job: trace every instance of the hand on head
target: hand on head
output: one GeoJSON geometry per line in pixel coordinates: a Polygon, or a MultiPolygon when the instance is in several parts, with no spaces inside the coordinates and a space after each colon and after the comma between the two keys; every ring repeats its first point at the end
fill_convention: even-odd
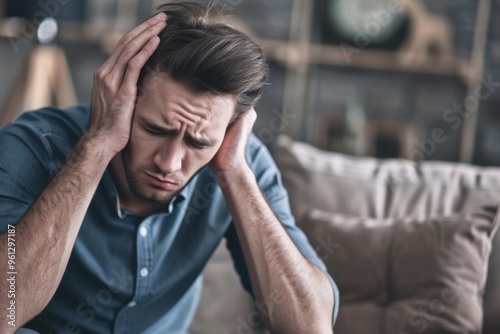
{"type": "Polygon", "coordinates": [[[134,109],[137,96],[137,83],[141,70],[158,46],[160,40],[158,35],[167,25],[167,16],[163,13],[159,13],[138,26],[122,37],[108,59],[95,73],[92,94],[92,118],[90,126],[87,132],[91,136],[95,136],[101,139],[105,149],[115,154],[122,150],[129,140],[134,109]]]}
{"type": "Polygon", "coordinates": [[[257,115],[253,107],[239,117],[232,123],[227,128],[223,142],[218,151],[210,163],[210,166],[215,173],[222,173],[231,172],[238,168],[246,165],[246,161],[245,154],[247,145],[254,125],[257,118],[257,115]]]}

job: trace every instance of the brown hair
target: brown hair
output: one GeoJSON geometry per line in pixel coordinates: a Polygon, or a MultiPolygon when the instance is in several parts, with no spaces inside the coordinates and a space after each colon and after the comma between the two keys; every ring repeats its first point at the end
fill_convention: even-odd
{"type": "Polygon", "coordinates": [[[153,71],[160,71],[168,74],[175,80],[197,93],[204,94],[233,95],[237,97],[235,111],[238,116],[257,104],[268,77],[268,67],[261,48],[246,35],[227,24],[214,6],[205,7],[192,2],[163,4],[156,8],[156,13],[163,12],[168,16],[166,28],[159,34],[160,44],[140,73],[139,83],[141,87],[147,74],[153,71]]]}

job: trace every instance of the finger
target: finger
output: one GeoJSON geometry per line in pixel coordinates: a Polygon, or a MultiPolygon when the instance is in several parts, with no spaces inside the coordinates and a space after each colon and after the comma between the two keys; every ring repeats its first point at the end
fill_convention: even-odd
{"type": "Polygon", "coordinates": [[[159,13],[144,22],[123,36],[119,41],[113,53],[110,58],[110,65],[114,66],[117,60],[122,53],[127,44],[128,44],[138,37],[140,35],[149,29],[153,28],[159,24],[159,23],[166,22],[167,17],[165,13],[159,13]]]}
{"type": "Polygon", "coordinates": [[[112,71],[115,72],[122,77],[130,60],[141,51],[151,38],[158,35],[166,26],[166,22],[163,21],[154,26],[149,28],[124,47],[121,54],[118,59],[112,71]]]}
{"type": "Polygon", "coordinates": [[[257,118],[257,114],[254,108],[251,108],[247,113],[245,123],[246,121],[246,123],[248,127],[250,133],[255,123],[257,118]]]}
{"type": "Polygon", "coordinates": [[[251,119],[256,120],[257,116],[257,114],[254,108],[253,107],[249,109],[248,114],[251,119]]]}
{"type": "Polygon", "coordinates": [[[136,90],[138,80],[141,70],[149,59],[156,49],[158,45],[160,40],[158,36],[153,36],[144,46],[127,64],[126,70],[121,89],[124,92],[128,94],[133,94],[136,90]]]}
{"type": "Polygon", "coordinates": [[[255,109],[252,107],[241,113],[239,113],[234,116],[230,123],[232,123],[238,120],[243,119],[245,119],[241,122],[247,122],[248,120],[253,118],[253,122],[255,122],[257,115],[255,109]]]}
{"type": "Polygon", "coordinates": [[[156,27],[155,32],[157,29],[156,35],[162,30],[158,24],[161,22],[166,22],[167,16],[165,13],[160,13],[150,18],[123,36],[119,41],[109,58],[103,66],[108,73],[112,71],[118,59],[122,53],[126,45],[127,45],[135,39],[140,35],[149,29],[156,27]]]}

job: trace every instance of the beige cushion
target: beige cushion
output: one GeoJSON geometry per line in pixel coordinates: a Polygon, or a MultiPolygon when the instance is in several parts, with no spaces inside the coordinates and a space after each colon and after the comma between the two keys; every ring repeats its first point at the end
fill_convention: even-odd
{"type": "Polygon", "coordinates": [[[323,258],[341,293],[340,308],[335,334],[378,333],[480,333],[482,326],[482,294],[492,237],[499,223],[495,209],[491,211],[483,210],[477,212],[445,215],[435,215],[422,219],[409,217],[380,219],[356,217],[316,210],[311,210],[303,227],[311,243],[323,258]],[[332,254],[322,253],[323,242],[329,235],[338,246],[332,254]]]}
{"type": "MultiPolygon", "coordinates": [[[[364,217],[382,218],[411,216],[416,217],[425,217],[431,214],[446,214],[470,211],[488,205],[500,204],[500,168],[484,168],[462,164],[439,162],[425,162],[417,165],[407,161],[395,159],[383,160],[372,158],[363,158],[322,151],[303,143],[295,142],[284,136],[280,136],[273,148],[273,155],[282,173],[283,182],[289,193],[291,205],[299,226],[304,224],[303,215],[313,208],[332,212],[364,217]]],[[[494,238],[484,299],[485,327],[491,329],[485,333],[500,333],[500,256],[500,232],[494,238]]]]}
{"type": "Polygon", "coordinates": [[[500,168],[485,168],[463,164],[440,162],[427,162],[417,165],[407,160],[393,159],[384,160],[365,157],[356,157],[330,152],[325,152],[307,144],[296,142],[285,136],[280,136],[273,148],[273,155],[282,173],[284,183],[288,190],[295,215],[299,217],[312,207],[334,212],[381,218],[413,215],[420,216],[431,213],[449,213],[472,209],[485,205],[495,205],[500,203],[500,168]]]}

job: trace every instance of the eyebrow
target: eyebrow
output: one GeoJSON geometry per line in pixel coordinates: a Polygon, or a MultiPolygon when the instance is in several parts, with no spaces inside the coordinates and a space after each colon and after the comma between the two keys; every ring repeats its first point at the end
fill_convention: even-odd
{"type": "MultiPolygon", "coordinates": [[[[148,120],[143,117],[139,117],[140,123],[148,129],[168,135],[173,135],[178,134],[179,130],[175,128],[170,128],[166,126],[159,125],[152,121],[148,120]]],[[[204,146],[208,147],[216,145],[216,140],[214,139],[202,137],[196,137],[192,135],[186,131],[185,136],[190,141],[199,146],[204,146]]]]}

